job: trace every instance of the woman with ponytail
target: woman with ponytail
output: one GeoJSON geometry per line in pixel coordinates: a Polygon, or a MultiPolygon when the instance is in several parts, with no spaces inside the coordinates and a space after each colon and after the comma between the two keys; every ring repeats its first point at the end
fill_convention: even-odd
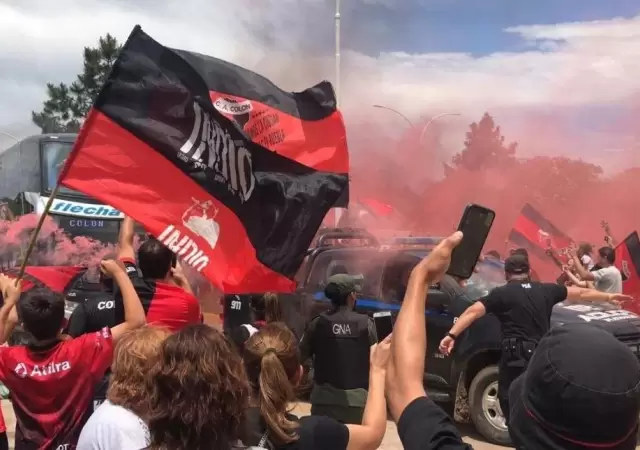
{"type": "Polygon", "coordinates": [[[325,450],[372,450],[380,447],[386,428],[387,411],[384,389],[386,369],[390,351],[390,337],[381,343],[372,347],[369,396],[366,404],[362,425],[346,425],[324,416],[310,416],[299,419],[289,413],[289,405],[296,401],[295,390],[303,374],[296,337],[283,323],[272,323],[264,326],[247,340],[244,347],[243,358],[251,389],[250,407],[247,413],[245,435],[242,441],[245,445],[274,450],[283,449],[325,450]]]}
{"type": "Polygon", "coordinates": [[[250,298],[251,323],[241,325],[235,329],[231,330],[230,338],[241,352],[248,338],[262,328],[264,325],[275,322],[284,322],[284,311],[277,294],[273,293],[251,295],[250,298]]]}

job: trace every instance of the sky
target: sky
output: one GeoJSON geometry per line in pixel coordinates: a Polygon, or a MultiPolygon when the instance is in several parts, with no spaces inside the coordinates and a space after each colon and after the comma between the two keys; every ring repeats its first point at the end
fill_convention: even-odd
{"type": "MultiPolygon", "coordinates": [[[[582,157],[614,170],[627,166],[631,160],[640,166],[640,132],[634,131],[640,119],[640,5],[634,0],[394,0],[341,0],[341,69],[340,99],[347,126],[371,122],[390,133],[400,135],[407,123],[393,112],[370,108],[375,103],[395,108],[417,124],[446,111],[458,114],[437,120],[448,125],[446,143],[452,152],[460,149],[466,127],[488,110],[497,120],[509,140],[519,140],[522,151],[531,154],[563,154],[582,157]]],[[[82,69],[82,48],[94,45],[100,36],[110,32],[123,42],[136,24],[164,45],[208,54],[237,63],[267,76],[284,89],[301,90],[323,79],[335,80],[335,0],[182,0],[178,2],[163,0],[0,0],[0,150],[13,142],[2,132],[21,138],[38,131],[30,122],[31,111],[41,109],[47,82],[71,82],[82,69]]]]}

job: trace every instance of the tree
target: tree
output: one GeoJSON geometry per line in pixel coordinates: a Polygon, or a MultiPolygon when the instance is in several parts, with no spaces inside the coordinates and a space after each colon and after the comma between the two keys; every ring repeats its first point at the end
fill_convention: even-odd
{"type": "Polygon", "coordinates": [[[493,118],[487,113],[485,113],[479,123],[474,122],[470,126],[470,131],[466,132],[465,148],[453,157],[452,163],[455,168],[464,168],[469,170],[476,171],[491,168],[501,167],[510,163],[515,162],[515,154],[517,146],[516,141],[505,146],[505,138],[502,136],[500,127],[495,125],[493,118]]]}
{"type": "Polygon", "coordinates": [[[84,47],[84,66],[83,71],[71,85],[63,83],[56,84],[52,83],[47,83],[47,93],[48,99],[45,101],[41,112],[32,111],[32,121],[45,133],[77,132],[108,76],[112,66],[121,50],[121,46],[113,35],[107,34],[99,39],[98,47],[84,47]]]}

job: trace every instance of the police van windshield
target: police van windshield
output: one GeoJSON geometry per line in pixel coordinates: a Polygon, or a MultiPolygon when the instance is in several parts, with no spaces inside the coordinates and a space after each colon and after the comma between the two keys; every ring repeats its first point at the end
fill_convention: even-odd
{"type": "MultiPolygon", "coordinates": [[[[463,289],[469,298],[474,301],[485,296],[493,289],[506,283],[504,272],[504,264],[499,261],[490,259],[486,259],[478,263],[476,272],[467,280],[463,289]]],[[[414,251],[409,253],[422,259],[429,253],[423,251],[414,251]]]]}
{"type": "Polygon", "coordinates": [[[477,266],[477,272],[472,275],[466,282],[464,289],[469,298],[474,301],[487,295],[492,290],[497,287],[504,285],[506,282],[504,272],[504,267],[501,262],[490,260],[481,261],[477,266]]]}

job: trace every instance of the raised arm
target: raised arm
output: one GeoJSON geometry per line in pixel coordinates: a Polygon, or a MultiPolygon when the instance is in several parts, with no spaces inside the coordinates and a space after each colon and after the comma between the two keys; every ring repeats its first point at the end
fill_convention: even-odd
{"type": "Polygon", "coordinates": [[[589,288],[588,287],[587,281],[580,280],[570,269],[566,268],[563,271],[565,275],[571,282],[574,286],[585,288],[589,288]]]}
{"type": "Polygon", "coordinates": [[[0,289],[4,302],[3,306],[0,309],[0,338],[2,338],[2,343],[5,343],[8,339],[18,322],[17,310],[16,306],[21,294],[21,282],[0,273],[0,289]]]}
{"type": "Polygon", "coordinates": [[[122,295],[124,312],[124,322],[111,328],[111,333],[114,344],[127,332],[140,327],[144,325],[146,321],[143,307],[131,281],[125,270],[122,262],[113,260],[103,260],[101,263],[101,270],[109,275],[114,279],[118,286],[122,295]]]}
{"type": "Polygon", "coordinates": [[[447,336],[443,338],[439,346],[440,352],[446,355],[450,355],[455,344],[455,340],[470,326],[478,319],[484,316],[487,312],[484,302],[478,301],[467,308],[454,324],[447,336]]]}
{"type": "Polygon", "coordinates": [[[595,277],[594,273],[585,268],[576,253],[572,251],[571,256],[573,262],[574,268],[580,280],[585,281],[594,281],[595,277]]]}
{"type": "Polygon", "coordinates": [[[395,324],[393,333],[391,358],[388,369],[387,386],[389,406],[392,415],[397,422],[405,409],[413,400],[426,395],[423,382],[426,349],[427,345],[425,322],[425,309],[428,290],[429,285],[439,282],[450,264],[451,251],[460,243],[463,234],[458,232],[445,239],[424,259],[414,268],[409,279],[407,290],[395,324]]]}
{"type": "Polygon", "coordinates": [[[583,288],[575,286],[567,287],[567,302],[585,302],[589,301],[594,302],[608,302],[617,304],[624,302],[633,300],[633,297],[623,294],[614,294],[591,289],[583,288]]]}
{"type": "Polygon", "coordinates": [[[384,341],[379,344],[375,344],[371,347],[370,366],[369,385],[368,394],[361,425],[347,425],[349,432],[349,442],[346,450],[371,450],[379,448],[384,436],[386,430],[387,414],[387,405],[385,397],[385,386],[386,370],[389,360],[392,337],[388,336],[384,341]]]}
{"type": "Polygon", "coordinates": [[[608,246],[612,248],[614,248],[617,246],[617,242],[614,238],[612,234],[610,226],[608,222],[603,220],[602,222],[601,220],[601,226],[603,229],[605,233],[605,235],[604,239],[608,246]]]}
{"type": "Polygon", "coordinates": [[[134,238],[135,232],[135,223],[130,217],[126,216],[122,222],[119,235],[118,246],[118,260],[127,259],[133,261],[135,260],[134,238]]]}

